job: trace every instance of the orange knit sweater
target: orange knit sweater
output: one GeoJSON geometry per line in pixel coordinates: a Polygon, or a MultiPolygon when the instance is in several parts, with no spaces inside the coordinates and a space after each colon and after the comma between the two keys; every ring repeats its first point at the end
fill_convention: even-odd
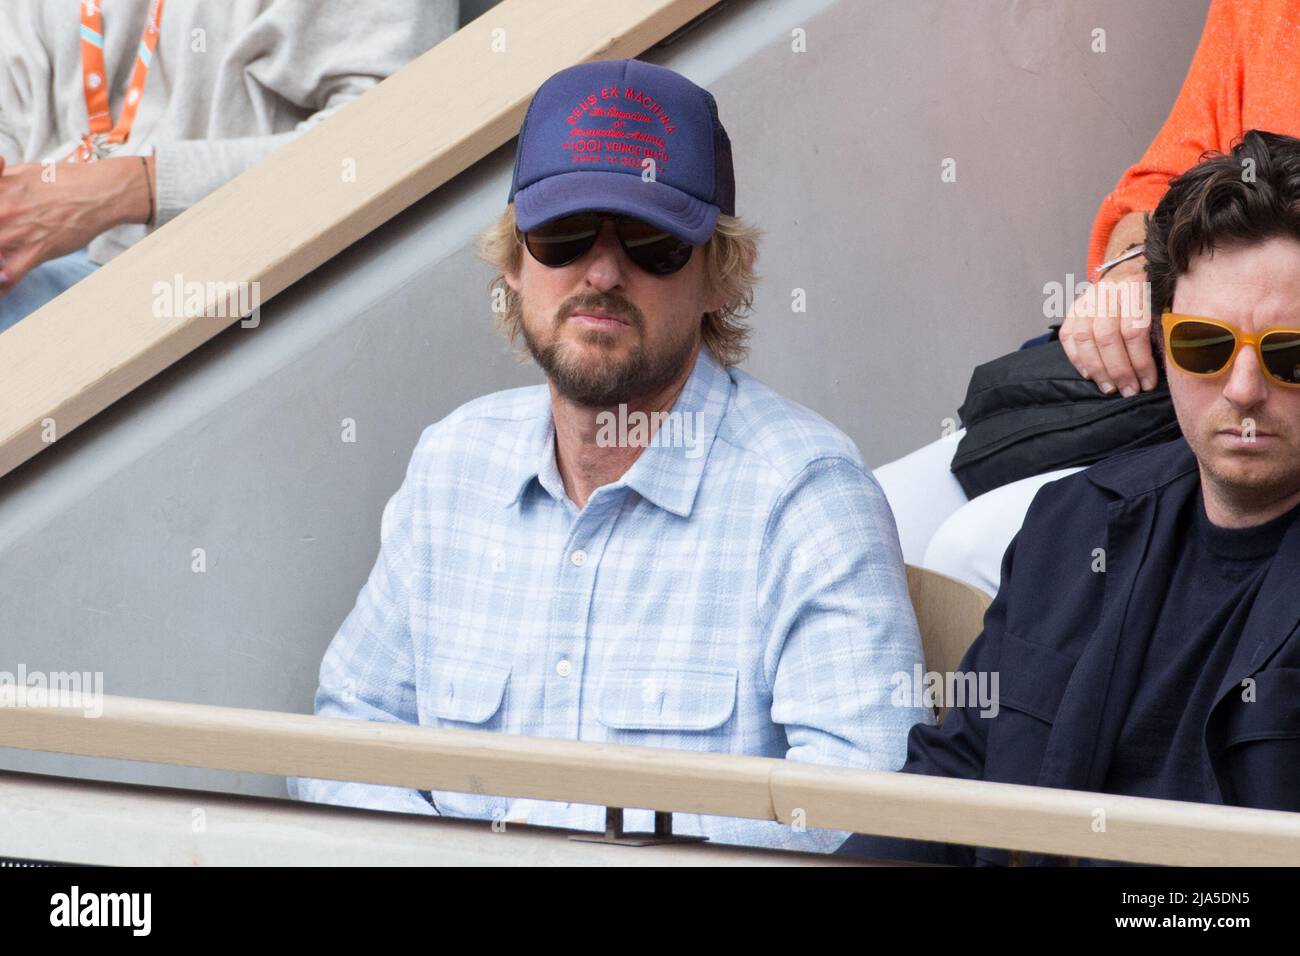
{"type": "Polygon", "coordinates": [[[1152,211],[1166,190],[1168,181],[1194,165],[1205,150],[1227,151],[1246,129],[1260,129],[1300,137],[1300,0],[1212,0],[1203,34],[1178,97],[1164,125],[1141,159],[1124,173],[1113,190],[1102,202],[1091,231],[1088,270],[1100,263],[1113,228],[1120,218],[1134,210],[1152,211]]]}

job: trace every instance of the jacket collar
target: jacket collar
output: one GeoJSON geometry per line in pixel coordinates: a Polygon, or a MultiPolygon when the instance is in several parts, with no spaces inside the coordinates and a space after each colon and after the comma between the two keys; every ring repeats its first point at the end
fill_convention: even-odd
{"type": "Polygon", "coordinates": [[[1300,625],[1300,594],[1295,585],[1296,570],[1300,567],[1300,520],[1296,520],[1287,530],[1271,562],[1246,620],[1241,637],[1227,671],[1216,693],[1216,703],[1245,679],[1263,666],[1300,625]]]}
{"type": "Polygon", "coordinates": [[[1096,485],[1126,498],[1131,498],[1157,489],[1190,473],[1199,473],[1197,460],[1184,438],[1180,437],[1173,441],[1115,456],[1089,468],[1084,474],[1096,485]]]}

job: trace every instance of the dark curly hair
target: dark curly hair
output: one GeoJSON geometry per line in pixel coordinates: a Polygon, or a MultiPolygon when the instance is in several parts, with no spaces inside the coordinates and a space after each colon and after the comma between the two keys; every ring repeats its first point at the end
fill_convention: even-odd
{"type": "Polygon", "coordinates": [[[1162,360],[1161,313],[1172,305],[1178,277],[1187,272],[1192,256],[1212,252],[1216,246],[1260,242],[1280,235],[1300,239],[1300,139],[1263,130],[1249,130],[1225,153],[1217,151],[1204,152],[1199,163],[1170,182],[1169,188],[1153,212],[1146,217],[1147,233],[1145,243],[1146,273],[1150,284],[1152,352],[1162,360]]]}

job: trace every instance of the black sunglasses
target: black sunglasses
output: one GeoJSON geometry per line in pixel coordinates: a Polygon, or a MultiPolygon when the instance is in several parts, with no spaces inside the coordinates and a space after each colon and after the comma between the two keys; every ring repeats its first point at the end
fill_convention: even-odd
{"type": "Polygon", "coordinates": [[[654,275],[665,276],[675,273],[685,266],[691,257],[694,246],[655,226],[638,219],[617,214],[600,212],[583,212],[558,219],[522,233],[516,228],[530,254],[541,264],[555,268],[567,265],[584,256],[595,244],[604,220],[612,220],[622,249],[637,266],[654,275]]]}

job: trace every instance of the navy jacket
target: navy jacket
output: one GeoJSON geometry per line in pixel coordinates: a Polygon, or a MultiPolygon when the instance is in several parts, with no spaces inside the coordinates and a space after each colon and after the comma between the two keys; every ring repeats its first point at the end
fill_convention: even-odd
{"type": "MultiPolygon", "coordinates": [[[[1121,455],[1041,488],[1002,561],[1000,591],[986,613],[983,632],[963,658],[960,671],[999,672],[999,710],[995,717],[980,717],[978,703],[949,711],[941,727],[918,725],[911,729],[905,772],[1100,792],[1172,571],[1177,537],[1174,516],[1200,484],[1197,463],[1187,443],[1182,439],[1121,455]],[[1096,549],[1104,549],[1105,571],[1097,571],[1096,549]]],[[[1249,607],[1234,616],[1238,646],[1203,729],[1206,751],[1226,804],[1298,811],[1300,803],[1300,523],[1290,526],[1249,607]],[[1253,680],[1254,701],[1247,701],[1246,679],[1253,680]]],[[[1006,865],[1007,851],[855,835],[839,851],[876,857],[962,864],[1006,865]]],[[[1025,862],[1057,862],[1054,858],[1027,856],[1025,862]]]]}

